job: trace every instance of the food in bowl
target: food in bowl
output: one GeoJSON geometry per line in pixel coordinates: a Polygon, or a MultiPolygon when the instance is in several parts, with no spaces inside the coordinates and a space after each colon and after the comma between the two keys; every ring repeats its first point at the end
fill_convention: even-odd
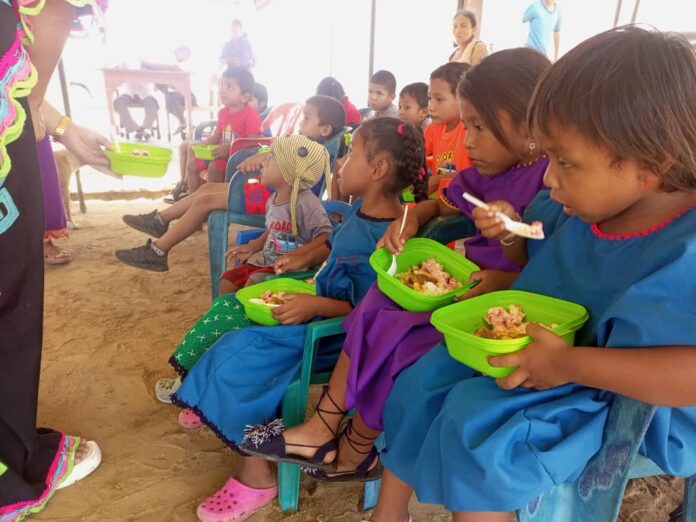
{"type": "MultiPolygon", "coordinates": [[[[508,340],[521,338],[527,336],[526,329],[529,322],[525,320],[526,315],[521,305],[512,304],[507,307],[493,307],[489,309],[484,317],[484,321],[491,327],[485,326],[480,328],[474,332],[474,335],[483,338],[497,340],[508,340]]],[[[542,325],[546,328],[551,329],[556,327],[556,324],[548,325],[542,325]]]]}
{"type": "Polygon", "coordinates": [[[260,304],[271,307],[276,307],[285,304],[286,292],[273,292],[269,290],[265,292],[258,298],[253,298],[248,301],[256,304],[260,304]]]}
{"type": "Polygon", "coordinates": [[[404,284],[415,291],[427,295],[439,295],[444,294],[462,287],[461,282],[445,271],[443,266],[436,259],[432,258],[424,261],[420,264],[414,266],[403,272],[399,273],[396,277],[404,284]]]}
{"type": "Polygon", "coordinates": [[[138,149],[134,149],[132,150],[131,151],[131,155],[141,157],[148,157],[150,156],[150,152],[146,150],[138,149]]]}

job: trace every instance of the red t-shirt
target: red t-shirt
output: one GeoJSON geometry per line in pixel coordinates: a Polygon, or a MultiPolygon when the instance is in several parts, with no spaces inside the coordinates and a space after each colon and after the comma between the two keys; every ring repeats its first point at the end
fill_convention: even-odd
{"type": "Polygon", "coordinates": [[[454,163],[458,172],[462,171],[471,166],[467,151],[464,145],[466,130],[463,123],[459,122],[457,126],[451,131],[447,131],[445,124],[429,124],[424,131],[425,144],[427,163],[428,167],[432,169],[440,168],[446,163],[454,163]]]}
{"type": "Polygon", "coordinates": [[[345,96],[344,103],[344,107],[346,115],[346,125],[350,126],[360,124],[361,122],[361,116],[359,111],[353,103],[345,96]]]}
{"type": "Polygon", "coordinates": [[[218,120],[215,132],[220,132],[223,137],[226,127],[231,127],[233,133],[232,142],[236,136],[242,138],[261,134],[261,122],[259,114],[255,109],[247,105],[242,109],[233,113],[227,107],[223,107],[218,114],[218,120]]]}

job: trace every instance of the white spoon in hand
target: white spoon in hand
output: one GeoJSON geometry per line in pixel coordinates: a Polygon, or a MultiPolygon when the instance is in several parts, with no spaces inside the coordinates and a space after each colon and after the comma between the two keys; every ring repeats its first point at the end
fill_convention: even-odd
{"type": "MultiPolygon", "coordinates": [[[[537,221],[533,222],[531,225],[518,221],[512,219],[508,216],[501,212],[495,212],[495,214],[503,223],[506,230],[516,235],[530,239],[544,239],[543,224],[537,221]]],[[[462,194],[463,198],[476,206],[488,211],[492,211],[490,206],[469,193],[466,192],[462,194]]]]}
{"type": "MultiPolygon", "coordinates": [[[[390,276],[395,276],[397,272],[397,261],[396,256],[394,253],[392,256],[392,261],[387,273],[390,276]]],[[[402,218],[400,229],[399,236],[400,239],[402,233],[404,229],[407,216],[409,207],[407,205],[402,218]]]]}

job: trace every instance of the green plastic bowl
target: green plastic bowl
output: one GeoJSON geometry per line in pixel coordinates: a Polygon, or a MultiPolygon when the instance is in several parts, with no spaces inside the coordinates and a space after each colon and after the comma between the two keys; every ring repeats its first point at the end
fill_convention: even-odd
{"type": "Polygon", "coordinates": [[[297,280],[286,278],[273,279],[241,289],[236,293],[236,297],[242,304],[249,319],[261,325],[270,326],[274,326],[280,324],[271,314],[272,307],[250,302],[250,299],[259,298],[265,291],[296,293],[316,294],[316,290],[315,286],[297,280]]]}
{"type": "Polygon", "coordinates": [[[376,251],[370,256],[370,264],[377,274],[377,283],[380,290],[405,310],[416,312],[432,311],[452,303],[454,298],[464,293],[474,285],[466,282],[472,273],[480,270],[478,266],[445,246],[433,240],[422,238],[415,238],[407,241],[401,254],[397,256],[397,275],[428,259],[434,258],[443,266],[445,270],[462,283],[461,288],[436,296],[427,295],[419,293],[405,285],[397,277],[386,274],[392,262],[392,255],[385,247],[376,251]]]}
{"type": "Polygon", "coordinates": [[[166,174],[169,163],[172,157],[172,150],[167,148],[137,143],[119,143],[120,152],[106,150],[105,154],[110,161],[111,170],[115,173],[121,175],[144,177],[162,177],[166,174]],[[148,151],[150,156],[134,156],[131,152],[135,149],[148,151]]]}
{"type": "Polygon", "coordinates": [[[529,335],[518,339],[506,340],[485,339],[474,335],[475,331],[486,325],[484,317],[490,308],[498,306],[521,305],[525,313],[527,321],[545,324],[558,324],[552,331],[573,345],[576,331],[587,321],[589,316],[585,308],[577,304],[558,299],[522,291],[508,290],[478,296],[438,310],[431,316],[431,323],[444,335],[449,353],[453,358],[482,373],[495,378],[506,377],[514,371],[515,367],[494,368],[488,364],[488,356],[513,353],[523,349],[533,341],[529,335]]]}
{"type": "Polygon", "coordinates": [[[192,148],[197,159],[211,161],[215,159],[214,152],[218,145],[193,145],[192,148]]]}

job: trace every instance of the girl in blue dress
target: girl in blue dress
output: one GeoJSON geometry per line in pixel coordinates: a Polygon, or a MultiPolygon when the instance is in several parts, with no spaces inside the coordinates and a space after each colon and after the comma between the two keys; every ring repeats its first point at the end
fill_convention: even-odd
{"type": "MultiPolygon", "coordinates": [[[[600,447],[607,415],[615,393],[659,406],[640,450],[666,473],[683,477],[696,473],[696,389],[692,376],[696,373],[696,279],[693,275],[696,243],[696,56],[681,37],[625,27],[590,38],[558,61],[541,80],[528,113],[532,130],[551,160],[545,181],[550,190],[541,193],[526,210],[525,220],[543,220],[547,240],[528,242],[507,234],[493,213],[475,211],[476,223],[485,235],[504,241],[509,258],[526,265],[513,287],[580,303],[590,312],[590,319],[577,335],[575,348],[538,324],[527,327],[533,343],[518,353],[488,358],[493,366],[518,368],[508,377],[495,381],[450,358],[443,342],[398,377],[384,412],[386,450],[381,458],[386,470],[373,522],[404,522],[409,520],[407,504],[413,490],[421,502],[441,504],[453,512],[453,521],[508,522],[511,511],[522,507],[557,484],[575,480],[600,447]]],[[[509,203],[495,202],[497,209],[513,215],[509,203]]]]}
{"type": "MultiPolygon", "coordinates": [[[[424,182],[424,149],[422,135],[414,126],[391,117],[368,121],[354,133],[350,151],[339,178],[341,192],[359,198],[350,214],[324,245],[301,256],[286,256],[276,265],[285,271],[298,271],[317,265],[317,260],[327,259],[327,264],[316,277],[317,295],[296,294],[288,296],[285,304],[273,309],[273,314],[282,324],[274,327],[254,326],[230,332],[221,337],[188,373],[173,401],[192,410],[231,448],[237,449],[245,434],[245,428],[276,418],[284,395],[290,383],[298,378],[302,361],[307,322],[319,317],[329,318],[347,315],[375,280],[376,276],[367,260],[389,224],[402,213],[398,196],[405,187],[424,182]]],[[[238,475],[229,479],[223,488],[199,506],[198,515],[202,521],[244,520],[277,495],[275,466],[265,460],[247,457],[238,475]]],[[[340,352],[343,339],[334,339],[320,348],[316,365],[318,372],[332,369],[340,352]]]]}

